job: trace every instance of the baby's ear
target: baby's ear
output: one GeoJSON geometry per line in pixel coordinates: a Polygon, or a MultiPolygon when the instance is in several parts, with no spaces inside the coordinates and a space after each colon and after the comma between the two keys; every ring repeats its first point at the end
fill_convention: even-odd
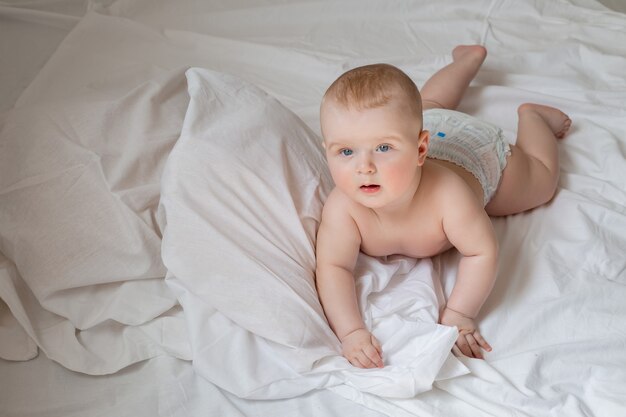
{"type": "Polygon", "coordinates": [[[422,130],[419,135],[418,140],[418,166],[422,166],[426,159],[428,148],[430,137],[429,131],[425,130],[422,130]]]}

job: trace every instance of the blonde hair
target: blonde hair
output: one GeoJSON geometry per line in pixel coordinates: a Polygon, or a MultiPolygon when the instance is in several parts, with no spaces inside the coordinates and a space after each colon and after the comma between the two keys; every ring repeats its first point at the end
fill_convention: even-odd
{"type": "Polygon", "coordinates": [[[355,68],[346,72],[333,82],[324,95],[322,104],[329,98],[347,108],[353,107],[359,110],[381,107],[389,103],[392,98],[404,98],[411,112],[421,119],[422,115],[422,107],[421,98],[418,88],[408,75],[396,67],[388,64],[373,64],[355,68]]]}

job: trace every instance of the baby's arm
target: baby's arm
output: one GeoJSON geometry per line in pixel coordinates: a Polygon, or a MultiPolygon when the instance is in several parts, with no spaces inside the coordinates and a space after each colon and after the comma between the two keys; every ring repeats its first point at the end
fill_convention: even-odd
{"type": "Polygon", "coordinates": [[[442,324],[457,326],[459,330],[459,337],[456,342],[462,353],[469,357],[482,358],[481,348],[491,351],[491,347],[482,337],[474,321],[491,290],[495,282],[498,256],[498,245],[491,221],[480,203],[467,187],[465,191],[459,189],[448,194],[454,196],[454,202],[448,201],[444,214],[443,223],[444,231],[451,244],[455,246],[462,256],[459,266],[456,282],[441,318],[442,324]]]}
{"type": "Polygon", "coordinates": [[[379,343],[371,333],[367,330],[360,314],[357,301],[353,271],[360,248],[361,239],[359,231],[353,219],[344,209],[345,205],[338,200],[336,195],[331,194],[324,207],[321,224],[318,232],[316,254],[317,258],[316,279],[316,284],[321,304],[331,327],[341,342],[343,356],[347,358],[352,365],[363,368],[382,367],[382,351],[379,343]]]}

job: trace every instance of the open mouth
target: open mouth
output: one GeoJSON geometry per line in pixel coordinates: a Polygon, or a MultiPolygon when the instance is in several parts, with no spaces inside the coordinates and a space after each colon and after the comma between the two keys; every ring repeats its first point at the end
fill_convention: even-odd
{"type": "Polygon", "coordinates": [[[367,193],[372,193],[377,192],[380,188],[380,186],[375,184],[372,184],[368,185],[364,185],[360,187],[361,190],[367,193]]]}

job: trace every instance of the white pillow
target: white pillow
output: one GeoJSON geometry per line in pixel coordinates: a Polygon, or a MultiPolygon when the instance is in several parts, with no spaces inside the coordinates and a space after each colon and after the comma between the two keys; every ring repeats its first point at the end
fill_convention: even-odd
{"type": "Polygon", "coordinates": [[[168,269],[180,279],[192,274],[194,289],[217,309],[229,312],[229,319],[264,338],[300,348],[310,331],[320,331],[319,337],[334,338],[328,331],[314,286],[314,241],[323,201],[331,186],[331,180],[324,168],[324,160],[314,134],[292,113],[275,100],[257,88],[224,74],[197,69],[187,71],[190,102],[181,136],[169,157],[163,177],[161,205],[165,211],[167,226],[165,231],[162,256],[168,269]],[[205,275],[199,280],[196,274],[205,275]]]}

